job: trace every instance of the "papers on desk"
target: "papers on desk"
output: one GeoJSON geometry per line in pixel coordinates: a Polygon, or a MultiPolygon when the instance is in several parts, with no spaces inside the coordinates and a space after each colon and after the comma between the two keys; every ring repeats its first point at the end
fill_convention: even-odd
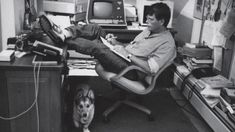
{"type": "Polygon", "coordinates": [[[197,84],[200,84],[200,86],[203,90],[200,91],[201,95],[203,96],[205,100],[208,104],[209,106],[213,108],[219,101],[220,103],[220,97],[221,89],[225,87],[232,87],[233,85],[233,83],[226,78],[221,75],[216,75],[218,76],[209,77],[205,77],[198,80],[197,84]]]}
{"type": "Polygon", "coordinates": [[[76,50],[67,50],[69,54],[69,58],[76,59],[92,59],[95,58],[89,55],[87,55],[74,51],[76,50]]]}
{"type": "Polygon", "coordinates": [[[177,71],[184,76],[188,76],[186,75],[190,74],[190,72],[188,68],[186,66],[182,65],[177,65],[179,66],[176,66],[177,71]]]}
{"type": "Polygon", "coordinates": [[[233,83],[229,80],[221,75],[216,75],[218,76],[208,77],[204,77],[199,80],[203,81],[206,85],[207,84],[212,88],[217,88],[228,87],[232,87],[233,85],[233,83]]]}
{"type": "Polygon", "coordinates": [[[60,27],[61,27],[61,29],[67,28],[67,27],[71,26],[70,19],[70,17],[69,16],[61,15],[56,15],[48,14],[47,17],[54,23],[60,27]]]}
{"type": "Polygon", "coordinates": [[[199,79],[196,83],[195,81],[196,86],[199,87],[200,87],[201,91],[200,89],[200,93],[209,106],[212,108],[218,104],[219,102],[219,100],[221,89],[217,88],[217,89],[210,87],[210,86],[199,79]]]}
{"type": "Polygon", "coordinates": [[[216,98],[204,97],[205,100],[210,107],[213,108],[220,102],[219,98],[216,98]]]}
{"type": "Polygon", "coordinates": [[[96,64],[95,60],[83,59],[69,59],[67,62],[67,63],[69,70],[69,76],[97,76],[97,73],[95,71],[95,66],[96,64]]]}
{"type": "Polygon", "coordinates": [[[0,61],[8,61],[8,62],[14,59],[15,55],[14,57],[15,50],[4,50],[0,52],[0,61]]]}
{"type": "Polygon", "coordinates": [[[69,70],[69,76],[98,76],[98,75],[94,69],[93,70],[91,69],[73,69],[69,70]]]}

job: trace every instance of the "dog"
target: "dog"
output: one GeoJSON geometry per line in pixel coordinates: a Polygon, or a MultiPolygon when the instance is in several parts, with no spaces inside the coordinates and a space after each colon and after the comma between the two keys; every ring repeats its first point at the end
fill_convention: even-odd
{"type": "Polygon", "coordinates": [[[92,121],[92,120],[94,116],[95,106],[94,107],[95,98],[94,93],[91,88],[88,85],[84,84],[83,84],[78,86],[77,91],[74,98],[73,105],[73,120],[75,127],[84,129],[83,130],[83,132],[90,132],[88,128],[88,127],[92,121]]]}

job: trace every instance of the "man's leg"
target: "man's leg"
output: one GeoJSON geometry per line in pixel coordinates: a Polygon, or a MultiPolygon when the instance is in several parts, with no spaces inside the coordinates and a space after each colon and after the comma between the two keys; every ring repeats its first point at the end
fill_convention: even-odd
{"type": "Polygon", "coordinates": [[[95,60],[96,58],[104,68],[109,71],[117,73],[124,69],[125,68],[129,65],[128,62],[127,62],[115,54],[101,42],[96,40],[94,41],[89,40],[82,38],[78,38],[74,39],[68,39],[64,42],[67,44],[68,44],[69,48],[72,49],[76,50],[76,52],[77,52],[89,55],[94,56],[95,60]]]}
{"type": "Polygon", "coordinates": [[[69,27],[65,29],[60,29],[60,27],[55,24],[49,19],[44,15],[43,15],[39,17],[39,21],[41,28],[52,40],[54,42],[58,44],[62,44],[66,38],[70,38],[75,39],[73,38],[82,37],[91,40],[99,39],[100,36],[105,37],[106,34],[105,33],[102,29],[102,28],[97,25],[93,24],[83,25],[78,25],[69,27]]]}
{"type": "Polygon", "coordinates": [[[79,37],[86,38],[84,39],[92,40],[99,39],[100,36],[105,37],[106,35],[105,31],[104,30],[103,31],[101,27],[95,24],[90,24],[86,25],[80,25],[72,26],[65,29],[68,31],[69,31],[72,39],[79,37]]]}

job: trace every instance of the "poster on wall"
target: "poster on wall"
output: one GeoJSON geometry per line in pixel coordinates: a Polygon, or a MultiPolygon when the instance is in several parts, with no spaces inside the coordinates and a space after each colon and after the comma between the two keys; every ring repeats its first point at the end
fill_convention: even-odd
{"type": "Polygon", "coordinates": [[[223,12],[222,8],[221,10],[222,6],[223,5],[227,5],[227,2],[228,4],[230,0],[196,0],[195,3],[196,1],[194,8],[194,17],[198,19],[202,19],[203,16],[203,19],[216,21],[220,20],[221,15],[222,15],[226,12],[223,12]]]}
{"type": "Polygon", "coordinates": [[[196,0],[196,4],[195,2],[194,6],[195,4],[194,9],[194,17],[200,19],[202,19],[202,15],[204,8],[203,10],[204,4],[204,0],[196,0]]]}

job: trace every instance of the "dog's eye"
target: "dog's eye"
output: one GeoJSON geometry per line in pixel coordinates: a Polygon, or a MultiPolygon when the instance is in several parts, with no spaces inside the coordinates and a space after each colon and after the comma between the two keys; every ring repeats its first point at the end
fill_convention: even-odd
{"type": "Polygon", "coordinates": [[[86,107],[89,108],[89,104],[87,104],[86,107]]]}
{"type": "Polygon", "coordinates": [[[79,105],[80,108],[83,108],[83,105],[79,105]]]}

